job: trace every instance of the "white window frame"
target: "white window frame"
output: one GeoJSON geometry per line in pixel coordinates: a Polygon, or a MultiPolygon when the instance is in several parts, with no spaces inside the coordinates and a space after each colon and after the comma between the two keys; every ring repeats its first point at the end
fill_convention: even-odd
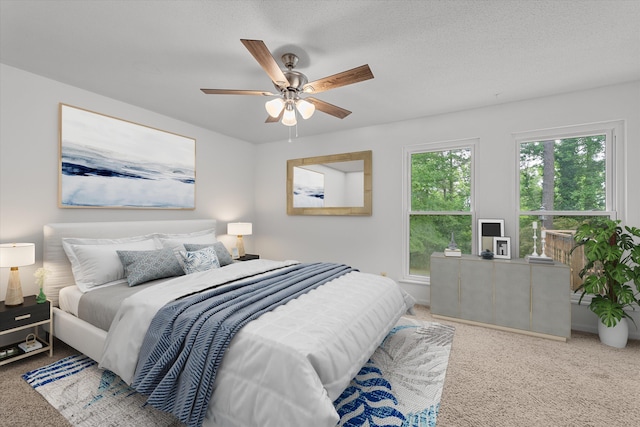
{"type": "MultiPolygon", "coordinates": [[[[561,127],[514,133],[512,134],[516,147],[515,170],[516,168],[515,196],[516,206],[513,220],[516,227],[515,238],[512,247],[512,253],[516,257],[523,257],[523,254],[519,254],[519,220],[520,216],[548,214],[550,212],[540,211],[520,211],[520,143],[570,138],[593,135],[605,135],[606,139],[605,148],[606,157],[605,166],[606,170],[605,181],[606,191],[605,210],[589,212],[594,215],[607,216],[613,219],[620,219],[624,222],[625,207],[620,205],[624,200],[625,183],[624,162],[625,153],[624,120],[619,120],[561,127]]],[[[565,211],[553,210],[553,215],[578,216],[584,215],[584,211],[565,211]]]]}
{"type": "Polygon", "coordinates": [[[402,281],[412,283],[430,285],[430,276],[410,275],[410,260],[409,247],[410,219],[411,215],[423,213],[452,214],[460,214],[459,211],[452,212],[444,211],[411,211],[411,159],[412,155],[426,152],[430,152],[463,149],[469,149],[471,153],[471,162],[470,209],[468,213],[471,217],[473,242],[471,247],[475,248],[476,244],[475,240],[476,228],[475,195],[476,169],[475,165],[476,159],[476,149],[480,138],[468,138],[464,139],[417,144],[403,147],[403,178],[402,189],[403,217],[402,221],[403,225],[402,252],[402,281]]]}

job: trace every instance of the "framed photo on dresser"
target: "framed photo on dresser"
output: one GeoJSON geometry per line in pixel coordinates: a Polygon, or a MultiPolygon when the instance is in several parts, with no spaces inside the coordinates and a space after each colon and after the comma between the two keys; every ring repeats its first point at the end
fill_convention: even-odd
{"type": "Polygon", "coordinates": [[[493,247],[494,258],[503,259],[511,259],[511,246],[510,237],[501,236],[499,237],[493,237],[493,244],[492,249],[493,247]]]}
{"type": "Polygon", "coordinates": [[[494,237],[500,237],[504,236],[504,219],[478,219],[478,256],[483,251],[487,249],[493,251],[494,237]]]}

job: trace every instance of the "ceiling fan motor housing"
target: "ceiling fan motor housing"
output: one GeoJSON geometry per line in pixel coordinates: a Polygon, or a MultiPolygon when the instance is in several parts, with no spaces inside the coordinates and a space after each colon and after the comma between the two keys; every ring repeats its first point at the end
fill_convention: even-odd
{"type": "Polygon", "coordinates": [[[308,83],[307,77],[303,74],[299,72],[291,70],[283,71],[283,73],[289,82],[291,84],[285,89],[292,90],[298,92],[302,92],[304,85],[308,83]]]}
{"type": "Polygon", "coordinates": [[[298,58],[295,54],[287,53],[281,57],[283,63],[287,69],[282,72],[287,79],[290,85],[285,88],[280,87],[274,83],[274,85],[280,92],[295,92],[296,94],[303,91],[303,86],[308,83],[308,78],[303,73],[293,70],[298,62],[298,58]]]}

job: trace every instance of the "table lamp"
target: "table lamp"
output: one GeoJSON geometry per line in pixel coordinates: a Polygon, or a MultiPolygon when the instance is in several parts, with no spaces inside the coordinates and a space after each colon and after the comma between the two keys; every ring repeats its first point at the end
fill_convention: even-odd
{"type": "Polygon", "coordinates": [[[11,268],[5,300],[5,306],[14,306],[22,304],[24,301],[19,274],[18,267],[23,266],[31,265],[35,263],[35,243],[9,243],[7,244],[0,244],[0,267],[6,268],[9,267],[11,268]]]}
{"type": "Polygon", "coordinates": [[[245,223],[239,222],[237,223],[228,223],[227,230],[228,234],[233,235],[237,235],[237,241],[236,245],[238,252],[238,256],[242,258],[245,254],[245,251],[243,241],[243,235],[252,235],[252,223],[245,223]]]}

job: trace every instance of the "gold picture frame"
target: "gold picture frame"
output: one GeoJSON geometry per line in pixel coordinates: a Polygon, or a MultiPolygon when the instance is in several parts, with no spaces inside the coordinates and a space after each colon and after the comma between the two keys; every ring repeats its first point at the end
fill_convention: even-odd
{"type": "Polygon", "coordinates": [[[287,184],[286,191],[288,215],[357,215],[364,216],[372,214],[372,151],[353,152],[287,160],[287,184]],[[312,184],[296,182],[294,178],[300,176],[297,172],[307,173],[308,178],[320,174],[327,174],[320,179],[312,180],[312,184]],[[314,199],[322,200],[322,204],[313,202],[314,199]],[[316,187],[322,181],[322,188],[316,187]],[[350,193],[345,193],[346,189],[351,189],[350,193]]]}

